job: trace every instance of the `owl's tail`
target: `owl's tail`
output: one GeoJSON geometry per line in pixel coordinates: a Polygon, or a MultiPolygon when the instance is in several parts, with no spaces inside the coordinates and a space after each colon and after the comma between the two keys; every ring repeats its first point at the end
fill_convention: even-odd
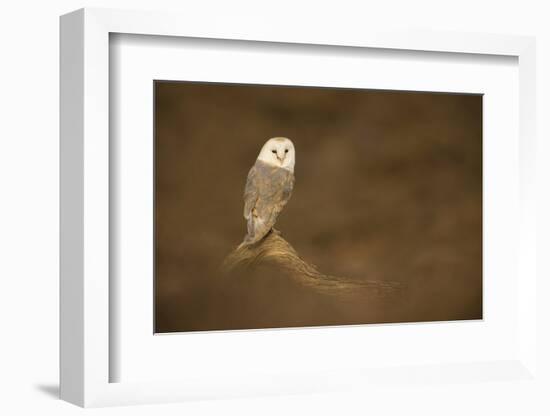
{"type": "Polygon", "coordinates": [[[258,243],[264,239],[270,234],[273,233],[280,234],[280,232],[272,227],[270,228],[260,230],[263,232],[257,232],[252,234],[250,233],[246,235],[242,243],[237,248],[243,248],[248,246],[252,246],[258,243]]]}
{"type": "Polygon", "coordinates": [[[244,239],[242,243],[240,244],[238,248],[242,248],[247,246],[251,246],[257,243],[263,239],[268,233],[264,233],[266,234],[261,234],[253,235],[247,234],[244,239]]]}
{"type": "Polygon", "coordinates": [[[250,216],[247,222],[247,234],[239,247],[243,247],[253,245],[257,243],[267,236],[270,232],[272,230],[272,226],[264,221],[260,218],[255,216],[250,216]]]}

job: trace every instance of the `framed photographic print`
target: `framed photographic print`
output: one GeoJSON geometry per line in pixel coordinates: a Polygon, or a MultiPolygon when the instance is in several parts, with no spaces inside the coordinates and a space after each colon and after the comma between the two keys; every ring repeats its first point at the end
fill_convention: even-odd
{"type": "Polygon", "coordinates": [[[61,397],[84,407],[272,394],[328,391],[434,381],[518,381],[532,378],[536,368],[534,239],[533,188],[534,40],[525,37],[484,35],[368,32],[354,35],[312,30],[305,39],[298,27],[280,32],[275,26],[243,26],[237,35],[224,23],[205,28],[188,16],[107,10],[85,9],[61,17],[61,397]]]}
{"type": "Polygon", "coordinates": [[[482,94],[469,94],[190,82],[159,80],[154,81],[155,127],[155,259],[155,333],[377,323],[482,319],[482,94]]]}

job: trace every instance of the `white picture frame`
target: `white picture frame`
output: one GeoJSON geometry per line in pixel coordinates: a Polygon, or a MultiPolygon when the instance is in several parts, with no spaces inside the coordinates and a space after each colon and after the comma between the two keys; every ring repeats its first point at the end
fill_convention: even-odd
{"type": "Polygon", "coordinates": [[[519,158],[520,214],[517,226],[518,274],[521,278],[517,295],[518,355],[508,360],[457,365],[448,362],[422,369],[420,379],[439,379],[433,375],[447,374],[451,378],[475,382],[480,380],[471,376],[472,372],[492,369],[518,381],[536,377],[536,305],[534,160],[535,124],[535,44],[534,38],[517,36],[453,33],[360,31],[338,32],[312,27],[306,34],[297,27],[290,26],[281,31],[278,25],[259,24],[244,19],[239,25],[220,19],[205,27],[190,16],[173,14],[99,9],[82,9],[61,17],[61,337],[60,341],[61,377],[61,398],[82,407],[178,401],[199,398],[234,397],[267,394],[328,391],[348,386],[382,382],[391,383],[396,379],[407,378],[408,371],[400,373],[394,368],[383,368],[365,373],[359,371],[335,370],[323,379],[314,374],[300,375],[283,373],[276,377],[236,381],[235,375],[226,373],[212,378],[140,383],[110,382],[109,367],[114,357],[109,347],[110,328],[109,241],[110,160],[109,149],[109,35],[113,33],[306,44],[341,47],[376,48],[447,53],[502,55],[516,57],[519,65],[519,158]]]}

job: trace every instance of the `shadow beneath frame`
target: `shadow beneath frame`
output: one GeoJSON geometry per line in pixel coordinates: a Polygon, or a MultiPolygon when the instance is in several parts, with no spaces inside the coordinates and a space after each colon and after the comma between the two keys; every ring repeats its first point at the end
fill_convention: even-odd
{"type": "Polygon", "coordinates": [[[35,389],[41,392],[45,395],[50,397],[51,398],[55,399],[59,399],[59,385],[57,384],[37,384],[39,385],[35,385],[35,389]]]}

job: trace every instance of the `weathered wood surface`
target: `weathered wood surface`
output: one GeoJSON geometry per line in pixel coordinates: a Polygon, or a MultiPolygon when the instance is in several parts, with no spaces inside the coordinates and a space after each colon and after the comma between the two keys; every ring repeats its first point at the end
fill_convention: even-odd
{"type": "Polygon", "coordinates": [[[354,279],[324,274],[318,270],[316,266],[307,262],[301,258],[292,245],[283,238],[280,232],[273,230],[257,243],[252,245],[242,244],[226,257],[221,267],[225,275],[236,275],[240,272],[251,270],[266,266],[279,271],[284,275],[301,284],[326,294],[333,294],[337,295],[359,293],[363,294],[367,291],[371,295],[382,296],[394,293],[400,290],[402,286],[398,283],[376,280],[354,279]]]}

